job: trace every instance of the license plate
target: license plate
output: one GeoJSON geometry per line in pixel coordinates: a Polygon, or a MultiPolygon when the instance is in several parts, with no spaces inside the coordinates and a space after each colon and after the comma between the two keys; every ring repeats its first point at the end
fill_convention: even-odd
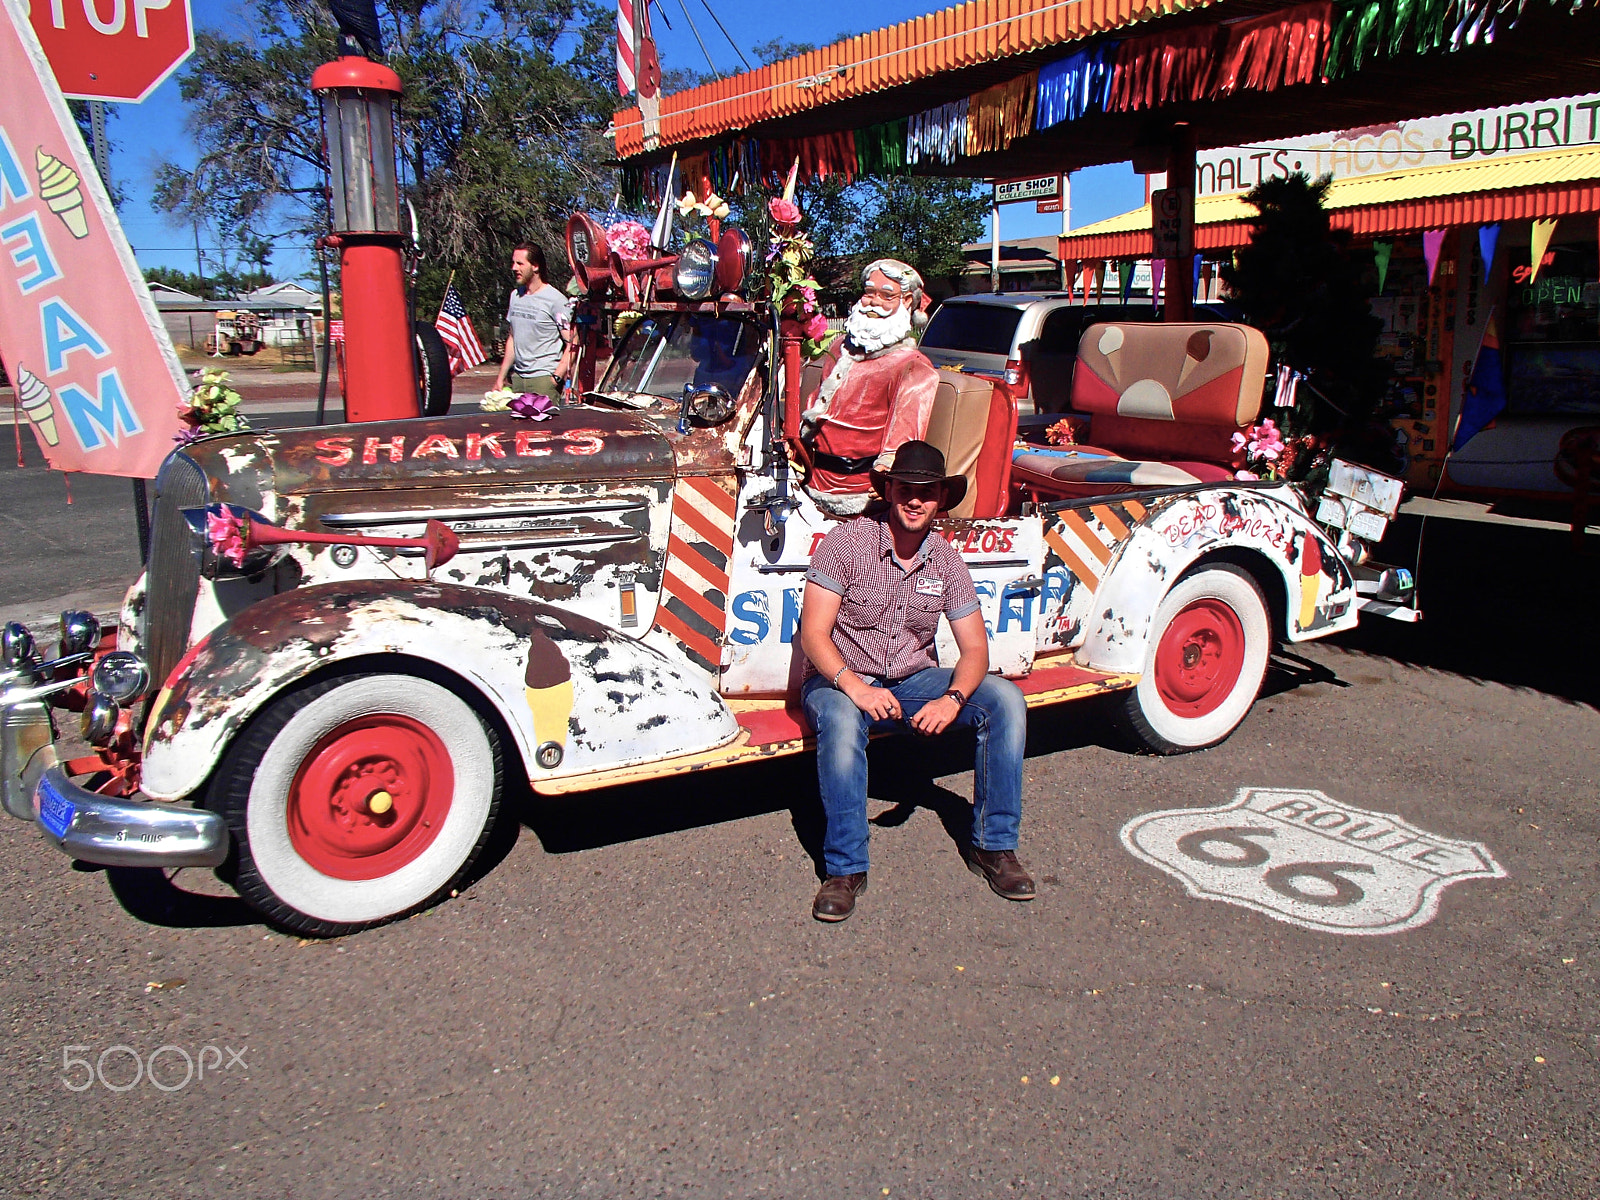
{"type": "Polygon", "coordinates": [[[46,790],[40,797],[40,823],[57,838],[63,838],[75,818],[75,807],[69,800],[46,790]]]}

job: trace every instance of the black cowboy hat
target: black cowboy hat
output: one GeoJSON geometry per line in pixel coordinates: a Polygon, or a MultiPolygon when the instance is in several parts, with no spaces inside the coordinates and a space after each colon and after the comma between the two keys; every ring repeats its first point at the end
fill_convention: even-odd
{"type": "Polygon", "coordinates": [[[895,453],[893,464],[888,471],[871,470],[869,474],[872,486],[887,499],[888,481],[893,480],[916,484],[942,483],[946,489],[940,511],[947,511],[959,505],[965,496],[968,482],[963,475],[947,475],[944,454],[927,441],[913,440],[902,444],[895,453]]]}

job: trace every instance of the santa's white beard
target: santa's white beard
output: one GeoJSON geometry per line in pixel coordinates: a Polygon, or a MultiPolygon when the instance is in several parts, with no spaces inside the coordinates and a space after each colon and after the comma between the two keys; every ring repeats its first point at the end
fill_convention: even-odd
{"type": "Polygon", "coordinates": [[[866,354],[871,355],[897,345],[911,335],[912,326],[911,309],[899,304],[888,317],[878,316],[858,301],[847,318],[845,327],[849,341],[866,354]]]}

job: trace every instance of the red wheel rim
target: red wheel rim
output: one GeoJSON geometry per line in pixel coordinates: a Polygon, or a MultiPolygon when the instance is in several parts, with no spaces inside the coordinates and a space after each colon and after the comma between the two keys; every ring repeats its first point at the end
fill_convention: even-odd
{"type": "Polygon", "coordinates": [[[444,743],[431,729],[406,716],[379,713],[346,722],[321,739],[302,762],[289,791],[286,819],[291,843],[302,859],[322,874],[345,880],[368,880],[386,876],[415,860],[434,841],[448,814],[454,789],[453,764],[444,743]]]}
{"type": "Polygon", "coordinates": [[[1243,626],[1234,610],[1219,599],[1200,599],[1182,609],[1167,626],[1156,650],[1154,669],[1157,691],[1168,710],[1182,718],[1202,717],[1216,710],[1233,691],[1243,668],[1246,642],[1243,626]]]}

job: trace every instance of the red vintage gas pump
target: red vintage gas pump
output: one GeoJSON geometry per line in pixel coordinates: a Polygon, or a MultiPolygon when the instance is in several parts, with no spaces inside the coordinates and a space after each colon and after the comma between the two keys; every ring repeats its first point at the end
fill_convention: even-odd
{"type": "Polygon", "coordinates": [[[402,232],[394,143],[394,105],[403,88],[394,70],[359,56],[346,56],[318,67],[310,84],[320,99],[325,149],[330,165],[331,236],[326,241],[340,250],[345,348],[344,382],[346,419],[355,422],[420,416],[419,397],[402,250],[409,236],[402,232]]]}

